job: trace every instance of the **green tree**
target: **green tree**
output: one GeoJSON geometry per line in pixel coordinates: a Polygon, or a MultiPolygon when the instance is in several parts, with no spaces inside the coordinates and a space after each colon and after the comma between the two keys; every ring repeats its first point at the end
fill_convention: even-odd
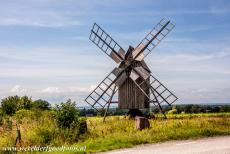
{"type": "Polygon", "coordinates": [[[200,113],[200,109],[201,109],[199,105],[192,105],[191,112],[192,113],[200,113]]]}
{"type": "Polygon", "coordinates": [[[230,106],[228,105],[224,105],[220,107],[220,112],[230,112],[230,106]]]}
{"type": "Polygon", "coordinates": [[[56,105],[55,110],[56,111],[55,114],[56,119],[59,126],[63,128],[70,128],[71,124],[76,123],[78,120],[79,112],[77,108],[76,107],[76,103],[71,101],[70,99],[65,103],[61,103],[60,105],[56,105]]]}
{"type": "Polygon", "coordinates": [[[17,110],[17,105],[20,99],[20,97],[16,95],[17,96],[10,96],[1,100],[1,105],[3,112],[7,114],[8,115],[13,115],[17,110]]]}
{"type": "Polygon", "coordinates": [[[32,104],[32,108],[34,109],[49,110],[51,109],[51,107],[50,103],[44,100],[40,99],[33,101],[32,104]]]}
{"type": "Polygon", "coordinates": [[[24,109],[30,109],[32,106],[32,101],[31,97],[25,96],[21,96],[23,97],[20,97],[19,101],[17,103],[17,110],[24,109]]]}

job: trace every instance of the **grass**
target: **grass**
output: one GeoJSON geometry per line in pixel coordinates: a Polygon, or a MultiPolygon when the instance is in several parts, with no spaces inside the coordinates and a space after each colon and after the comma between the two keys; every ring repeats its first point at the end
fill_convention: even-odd
{"type": "Polygon", "coordinates": [[[167,120],[160,119],[154,120],[150,120],[151,128],[140,131],[134,129],[134,121],[126,119],[123,117],[109,117],[106,123],[102,123],[102,119],[98,118],[89,118],[88,122],[90,130],[89,130],[91,138],[84,141],[80,144],[84,144],[87,146],[88,152],[94,152],[103,151],[120,148],[131,147],[139,144],[154,143],[172,140],[189,139],[193,138],[206,137],[220,135],[230,135],[230,113],[225,113],[223,114],[199,114],[169,115],[167,120]]]}
{"type": "MultiPolygon", "coordinates": [[[[135,130],[135,120],[130,120],[123,116],[113,116],[107,117],[105,124],[102,117],[91,117],[87,119],[88,131],[87,133],[79,137],[78,141],[71,143],[63,140],[61,134],[55,134],[57,128],[50,118],[49,113],[45,113],[40,120],[32,118],[33,116],[23,118],[21,127],[22,131],[22,139],[27,146],[32,145],[40,145],[45,143],[51,146],[56,146],[69,145],[79,147],[86,146],[86,152],[88,153],[104,151],[115,149],[122,148],[132,147],[139,144],[155,143],[162,142],[170,140],[178,140],[205,137],[215,136],[220,135],[230,135],[230,113],[218,113],[196,114],[182,114],[168,115],[168,119],[165,121],[161,115],[157,115],[157,118],[150,120],[151,127],[147,129],[141,131],[135,130]]],[[[5,146],[10,144],[15,138],[15,131],[5,131],[0,134],[0,146],[5,146]]],[[[65,152],[66,154],[69,152],[65,152]]]]}

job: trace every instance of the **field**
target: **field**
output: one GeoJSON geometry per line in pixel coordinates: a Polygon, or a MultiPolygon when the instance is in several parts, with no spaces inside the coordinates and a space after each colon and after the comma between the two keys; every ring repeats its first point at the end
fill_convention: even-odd
{"type": "Polygon", "coordinates": [[[105,123],[102,122],[103,117],[91,117],[87,118],[88,132],[77,139],[77,141],[69,141],[65,139],[66,132],[61,133],[57,133],[57,127],[53,121],[49,111],[43,111],[41,114],[34,111],[25,111],[22,113],[18,113],[12,117],[12,130],[8,129],[5,122],[0,128],[0,147],[13,146],[16,136],[16,126],[14,126],[14,122],[20,118],[22,141],[23,146],[70,146],[81,147],[86,146],[86,153],[103,151],[134,146],[134,145],[161,142],[169,140],[175,140],[195,138],[206,137],[221,135],[230,135],[230,113],[183,114],[176,114],[168,115],[168,119],[164,120],[160,114],[154,119],[150,119],[151,126],[150,128],[140,131],[134,129],[135,121],[131,120],[124,116],[111,116],[107,118],[105,123]]]}

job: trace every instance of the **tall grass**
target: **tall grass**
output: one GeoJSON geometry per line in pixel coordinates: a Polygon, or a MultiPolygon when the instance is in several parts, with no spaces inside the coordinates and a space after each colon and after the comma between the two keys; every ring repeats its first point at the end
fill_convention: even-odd
{"type": "Polygon", "coordinates": [[[77,142],[66,140],[66,135],[71,135],[66,132],[60,132],[60,131],[55,122],[50,111],[37,112],[35,111],[21,111],[17,113],[11,119],[13,122],[12,130],[7,128],[7,120],[0,128],[0,147],[9,146],[14,146],[14,142],[16,137],[16,131],[15,122],[21,123],[20,127],[22,136],[23,146],[62,146],[78,146],[76,147],[86,146],[87,152],[96,152],[128,147],[140,144],[153,143],[161,142],[169,140],[175,140],[195,138],[220,135],[230,135],[230,113],[204,114],[178,114],[168,115],[168,119],[165,121],[161,115],[157,115],[157,118],[149,120],[152,127],[139,131],[134,128],[135,124],[135,120],[130,120],[123,116],[114,116],[107,117],[105,124],[102,117],[91,117],[87,119],[88,132],[85,134],[79,137],[77,142]]]}
{"type": "Polygon", "coordinates": [[[106,123],[102,123],[102,119],[96,118],[89,118],[88,122],[90,130],[89,131],[90,138],[85,140],[80,144],[84,144],[87,146],[88,152],[106,151],[107,150],[127,147],[131,147],[135,145],[140,144],[152,143],[161,142],[169,140],[174,140],[195,138],[208,136],[225,135],[230,135],[230,114],[211,114],[202,116],[202,114],[197,114],[192,116],[188,115],[179,115],[181,116],[170,115],[168,120],[159,119],[155,120],[150,120],[151,126],[150,128],[139,131],[134,129],[134,121],[126,119],[123,117],[109,117],[106,123]],[[186,118],[181,118],[184,116],[186,118]]]}

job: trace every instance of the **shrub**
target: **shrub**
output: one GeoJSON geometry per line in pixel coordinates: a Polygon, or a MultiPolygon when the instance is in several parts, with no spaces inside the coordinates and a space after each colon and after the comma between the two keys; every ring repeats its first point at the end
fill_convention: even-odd
{"type": "Polygon", "coordinates": [[[4,116],[4,114],[1,108],[0,109],[0,126],[4,125],[3,124],[4,116]]]}
{"type": "Polygon", "coordinates": [[[177,114],[178,112],[176,108],[172,108],[174,109],[168,111],[168,114],[177,114]]]}
{"type": "Polygon", "coordinates": [[[75,102],[72,102],[69,98],[66,103],[61,103],[61,105],[56,105],[55,109],[56,113],[55,111],[55,117],[57,121],[57,123],[60,127],[65,128],[70,128],[71,124],[78,121],[78,118],[79,112],[76,108],[75,106],[76,106],[75,102]]]}
{"type": "Polygon", "coordinates": [[[43,127],[42,128],[38,128],[36,132],[37,132],[37,134],[40,138],[40,144],[45,145],[49,144],[53,139],[54,138],[53,135],[54,134],[51,129],[50,129],[43,127]]]}

